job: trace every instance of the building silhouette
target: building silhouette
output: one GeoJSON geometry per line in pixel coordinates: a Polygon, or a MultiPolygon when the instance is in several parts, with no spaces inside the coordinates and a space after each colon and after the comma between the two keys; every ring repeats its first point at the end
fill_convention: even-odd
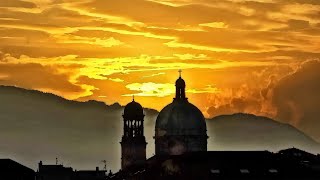
{"type": "Polygon", "coordinates": [[[294,154],[290,154],[291,149],[288,149],[288,154],[278,153],[274,153],[267,151],[216,151],[190,152],[180,155],[154,156],[147,160],[146,165],[138,169],[133,169],[126,171],[120,171],[114,175],[111,179],[131,180],[135,179],[146,180],[165,180],[169,179],[186,180],[207,180],[211,179],[224,180],[302,180],[315,180],[320,179],[320,158],[304,151],[300,157],[306,156],[310,158],[310,161],[304,161],[303,158],[290,158],[294,154]]]}
{"type": "MultiPolygon", "coordinates": [[[[108,175],[107,176],[106,170],[99,170],[98,166],[97,168],[96,166],[96,170],[79,170],[81,171],[74,170],[70,167],[64,167],[64,166],[60,164],[50,165],[45,165],[41,160],[38,165],[38,170],[36,174],[36,180],[103,180],[107,179],[108,175]]],[[[33,179],[31,180],[34,180],[34,176],[33,179]]]]}
{"type": "Polygon", "coordinates": [[[106,171],[104,170],[99,170],[98,166],[97,168],[96,166],[96,170],[85,170],[75,171],[74,174],[74,179],[77,180],[105,180],[107,177],[106,171]]]}
{"type": "Polygon", "coordinates": [[[134,143],[134,132],[137,127],[134,125],[128,125],[128,121],[132,124],[137,119],[143,122],[143,109],[140,104],[134,101],[127,105],[124,112],[124,135],[121,142],[122,150],[122,169],[117,173],[108,178],[116,180],[151,180],[164,180],[171,179],[196,180],[200,179],[237,180],[241,179],[256,180],[285,180],[313,180],[320,179],[320,157],[294,148],[281,151],[277,153],[273,153],[268,151],[207,151],[207,132],[205,119],[201,111],[187,100],[185,91],[186,85],[185,81],[182,79],[180,70],[180,77],[175,81],[176,93],[173,102],[163,108],[157,116],[155,130],[155,155],[147,160],[145,158],[145,138],[141,136],[141,141],[134,143]],[[130,121],[129,115],[134,118],[130,121]],[[143,159],[139,156],[143,154],[143,159]],[[137,155],[137,157],[133,157],[132,155],[137,155]]]}
{"type": "Polygon", "coordinates": [[[72,168],[70,167],[64,167],[63,165],[55,163],[57,164],[53,165],[46,165],[41,161],[38,163],[37,180],[72,180],[74,175],[74,172],[72,168]]]}
{"type": "Polygon", "coordinates": [[[31,169],[14,161],[10,159],[0,159],[0,179],[3,180],[34,180],[35,178],[35,174],[34,170],[31,169]]]}
{"type": "Polygon", "coordinates": [[[123,134],[121,142],[121,169],[125,169],[133,165],[143,165],[146,160],[146,145],[147,145],[144,134],[144,115],[142,106],[135,101],[133,96],[133,100],[125,106],[123,116],[123,134]]]}

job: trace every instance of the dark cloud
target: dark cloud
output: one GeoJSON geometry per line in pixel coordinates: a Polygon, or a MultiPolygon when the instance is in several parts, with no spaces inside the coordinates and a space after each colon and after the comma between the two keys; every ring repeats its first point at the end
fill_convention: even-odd
{"type": "Polygon", "coordinates": [[[81,14],[77,11],[63,8],[63,6],[51,6],[46,8],[42,11],[38,12],[37,11],[33,12],[17,11],[18,10],[6,9],[4,8],[0,13],[0,18],[10,18],[8,19],[3,19],[6,20],[4,24],[8,24],[13,25],[24,28],[26,28],[22,26],[36,27],[45,29],[48,28],[48,29],[72,27],[91,26],[104,24],[105,22],[96,18],[81,14]],[[81,19],[81,21],[78,20],[81,19]]]}
{"type": "Polygon", "coordinates": [[[284,78],[275,86],[273,100],[274,104],[278,110],[277,118],[283,122],[288,122],[293,125],[310,135],[318,141],[320,141],[320,134],[319,130],[320,124],[319,118],[320,96],[319,94],[320,90],[320,61],[316,60],[306,62],[294,73],[284,78]]]}
{"type": "MultiPolygon", "coordinates": [[[[62,43],[46,44],[34,42],[32,45],[27,43],[28,42],[25,38],[21,44],[19,42],[15,45],[11,45],[12,41],[1,45],[1,49],[5,52],[13,56],[18,58],[22,55],[27,55],[31,57],[37,58],[46,57],[51,58],[65,56],[72,54],[75,54],[82,58],[116,58],[124,54],[130,56],[139,55],[138,53],[129,48],[123,47],[125,48],[113,47],[107,48],[96,45],[91,45],[89,49],[87,44],[70,44],[62,43]],[[39,49],[40,44],[43,46],[39,49]]],[[[4,42],[6,41],[1,41],[4,42]]]]}
{"type": "MultiPolygon", "coordinates": [[[[29,64],[22,64],[0,63],[0,72],[6,75],[6,78],[1,81],[1,85],[17,86],[29,89],[37,89],[45,91],[52,92],[56,93],[60,95],[75,94],[73,95],[85,93],[85,89],[80,86],[73,84],[69,81],[71,74],[63,73],[59,73],[55,67],[45,66],[38,64],[31,63],[29,64]]],[[[70,69],[73,69],[77,67],[74,67],[70,69]]]]}
{"type": "Polygon", "coordinates": [[[100,0],[93,0],[93,1],[82,5],[83,8],[91,7],[95,7],[95,11],[97,12],[119,16],[127,17],[133,19],[137,21],[146,23],[152,25],[152,24],[156,25],[157,24],[162,26],[166,25],[172,26],[177,24],[191,24],[198,25],[198,23],[204,23],[216,21],[227,20],[232,20],[236,16],[238,17],[243,15],[231,10],[205,6],[206,5],[197,4],[174,7],[150,1],[140,0],[133,0],[129,1],[125,0],[121,0],[115,1],[111,3],[106,1],[100,0]],[[130,8],[134,6],[136,8],[130,8]],[[148,13],[148,16],[144,15],[148,13]]]}
{"type": "Polygon", "coordinates": [[[35,8],[36,6],[37,5],[31,2],[27,2],[22,0],[0,0],[0,7],[14,7],[29,8],[35,8]]]}
{"type": "Polygon", "coordinates": [[[215,107],[213,106],[208,109],[207,112],[210,116],[211,117],[228,114],[232,114],[241,112],[245,112],[248,113],[257,110],[259,111],[261,108],[261,102],[257,99],[236,98],[235,98],[233,98],[230,103],[215,107]]]}
{"type": "MultiPolygon", "coordinates": [[[[253,39],[248,39],[245,41],[241,41],[242,37],[248,36],[248,32],[226,29],[222,30],[217,28],[212,28],[207,31],[185,31],[173,30],[157,29],[153,28],[151,29],[146,29],[146,30],[155,34],[173,36],[179,38],[178,42],[181,43],[191,44],[203,46],[221,48],[241,50],[259,50],[260,47],[249,42],[253,39]],[[237,39],[237,41],[233,40],[237,39]]],[[[207,49],[202,49],[205,51],[207,49]]],[[[219,51],[219,49],[216,50],[219,51]]]]}
{"type": "Polygon", "coordinates": [[[220,70],[218,75],[214,73],[215,78],[214,81],[218,83],[218,88],[222,92],[211,96],[212,102],[208,105],[207,112],[210,118],[218,115],[238,113],[241,112],[248,113],[252,113],[257,115],[261,115],[269,117],[274,117],[275,113],[275,108],[271,105],[271,101],[273,96],[273,90],[277,82],[283,77],[290,73],[292,73],[293,69],[286,65],[274,65],[276,66],[258,67],[250,67],[230,68],[226,68],[226,70],[220,70]],[[219,83],[219,79],[223,79],[224,77],[228,77],[229,83],[227,84],[219,83]],[[230,89],[231,84],[236,86],[230,89]],[[229,71],[229,75],[223,75],[229,71]]]}
{"type": "Polygon", "coordinates": [[[288,24],[289,28],[296,29],[300,29],[309,28],[310,26],[310,25],[309,21],[299,20],[292,19],[288,21],[288,24]]]}
{"type": "Polygon", "coordinates": [[[26,39],[32,39],[43,40],[49,37],[51,35],[48,33],[43,31],[35,30],[29,30],[14,28],[0,28],[0,37],[18,37],[22,38],[22,37],[26,39]]]}
{"type": "Polygon", "coordinates": [[[260,93],[264,100],[267,100],[273,97],[273,90],[276,84],[276,77],[273,75],[272,74],[269,78],[269,82],[266,88],[263,88],[260,93]]]}
{"type": "MultiPolygon", "coordinates": [[[[294,2],[301,4],[309,4],[316,5],[320,5],[320,2],[317,0],[294,0],[294,2]]],[[[279,0],[279,2],[283,3],[287,3],[291,1],[283,0],[279,0]]]]}

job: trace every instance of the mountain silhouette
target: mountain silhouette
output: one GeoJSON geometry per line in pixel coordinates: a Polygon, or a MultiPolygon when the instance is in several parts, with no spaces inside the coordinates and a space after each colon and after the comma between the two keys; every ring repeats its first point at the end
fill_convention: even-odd
{"type": "Polygon", "coordinates": [[[208,130],[211,136],[209,143],[211,149],[222,150],[263,150],[278,151],[285,148],[294,147],[316,153],[319,149],[319,144],[317,143],[311,138],[302,132],[290,125],[281,123],[266,117],[252,115],[252,114],[237,113],[237,114],[218,116],[208,120],[207,121],[208,130]]]}
{"type": "MultiPolygon", "coordinates": [[[[108,167],[114,170],[118,170],[120,166],[120,141],[122,133],[122,115],[124,107],[117,103],[111,105],[107,105],[103,102],[93,101],[83,102],[71,101],[55,95],[38,91],[6,86],[0,86],[0,158],[10,158],[22,163],[36,170],[37,163],[42,160],[47,164],[54,164],[56,156],[65,166],[71,166],[77,169],[93,169],[97,166],[103,167],[102,160],[106,160],[108,167]]],[[[241,149],[252,150],[262,149],[275,150],[293,146],[297,147],[313,149],[319,145],[306,135],[291,126],[279,123],[273,120],[268,118],[245,114],[235,114],[231,115],[220,116],[207,120],[208,134],[208,150],[237,150],[241,149]]],[[[145,108],[145,133],[148,144],[147,147],[147,156],[150,157],[154,154],[154,126],[156,117],[158,113],[156,110],[145,108]]]]}
{"type": "MultiPolygon", "coordinates": [[[[121,118],[123,107],[117,103],[109,106],[102,102],[92,101],[84,102],[70,101],[55,95],[32,90],[28,90],[14,87],[0,86],[0,158],[12,158],[29,166],[35,169],[38,161],[42,160],[46,163],[55,163],[56,156],[64,165],[76,167],[78,169],[95,169],[96,166],[102,166],[101,160],[107,160],[109,167],[114,169],[118,168],[117,162],[120,162],[120,146],[119,142],[122,134],[122,120],[121,118]]],[[[158,111],[145,109],[146,117],[147,122],[149,117],[155,117],[158,111]]]]}

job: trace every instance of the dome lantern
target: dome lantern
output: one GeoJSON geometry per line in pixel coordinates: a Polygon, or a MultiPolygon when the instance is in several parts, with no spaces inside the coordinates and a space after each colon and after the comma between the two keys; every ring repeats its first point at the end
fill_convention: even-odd
{"type": "Polygon", "coordinates": [[[185,93],[185,89],[186,85],[185,81],[183,80],[181,76],[182,70],[179,70],[179,78],[177,79],[175,84],[176,88],[176,95],[174,99],[175,100],[187,100],[185,93]]]}

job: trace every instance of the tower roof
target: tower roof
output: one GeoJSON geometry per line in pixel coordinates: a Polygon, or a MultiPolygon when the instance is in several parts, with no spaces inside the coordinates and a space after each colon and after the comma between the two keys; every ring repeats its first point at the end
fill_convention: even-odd
{"type": "Polygon", "coordinates": [[[124,116],[127,117],[132,117],[143,116],[143,107],[139,103],[134,100],[134,97],[132,101],[132,102],[129,103],[125,106],[124,111],[124,116]]]}

